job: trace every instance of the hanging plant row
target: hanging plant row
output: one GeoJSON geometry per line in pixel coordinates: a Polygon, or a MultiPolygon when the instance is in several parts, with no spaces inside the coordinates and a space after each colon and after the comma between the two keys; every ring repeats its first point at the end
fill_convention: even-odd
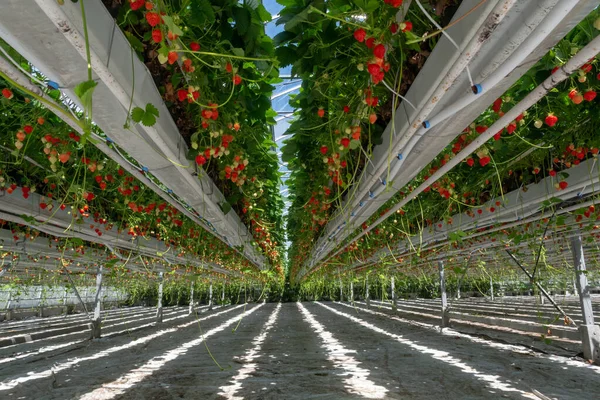
{"type": "MultiPolygon", "coordinates": [[[[290,60],[293,71],[303,78],[303,92],[290,102],[296,109],[296,118],[290,127],[294,135],[283,149],[293,173],[288,183],[294,201],[288,217],[288,236],[293,239],[289,253],[291,278],[297,277],[323,228],[340,202],[349,182],[357,179],[397,104],[387,85],[402,95],[418,71],[419,63],[407,63],[406,60],[424,60],[435,44],[421,40],[415,49],[413,32],[420,34],[432,28],[419,21],[397,27],[396,9],[390,4],[379,13],[371,15],[364,7],[348,4],[332,6],[321,12],[312,9],[299,21],[294,15],[305,5],[285,2],[286,30],[281,36],[289,48],[305,57],[290,60]],[[394,80],[387,71],[399,71],[402,79],[394,80]]],[[[467,213],[473,217],[508,206],[501,201],[483,208],[489,201],[517,189],[526,191],[528,186],[548,176],[553,177],[555,194],[568,189],[569,169],[597,156],[600,142],[595,132],[600,124],[596,91],[600,88],[600,77],[597,58],[591,59],[573,76],[555,89],[542,101],[519,116],[469,157],[384,222],[370,231],[370,225],[420,185],[482,133],[598,34],[598,13],[596,9],[503,95],[499,98],[407,185],[385,204],[340,246],[336,256],[317,266],[304,282],[323,279],[324,273],[343,274],[344,268],[357,268],[381,250],[394,249],[408,239],[421,237],[424,231],[434,229],[439,221],[452,225],[452,215],[467,213]],[[368,228],[369,232],[356,241],[350,240],[368,228]]],[[[427,259],[432,254],[417,248],[412,251],[413,255],[390,257],[370,262],[373,268],[404,268],[427,259]]],[[[454,232],[455,240],[435,251],[440,254],[449,249],[467,249],[469,243],[458,240],[465,232],[454,232]]],[[[581,214],[583,228],[594,229],[597,214],[585,208],[581,214]]],[[[500,231],[482,240],[499,242],[516,233],[500,231]]],[[[539,229],[527,231],[528,237],[543,236],[544,224],[539,229]]]]}

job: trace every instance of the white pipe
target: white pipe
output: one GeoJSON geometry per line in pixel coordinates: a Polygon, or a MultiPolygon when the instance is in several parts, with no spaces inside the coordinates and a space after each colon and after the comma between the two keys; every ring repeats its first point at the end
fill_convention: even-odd
{"type": "MultiPolygon", "coordinates": [[[[348,242],[352,243],[365,235],[395,212],[400,209],[434,183],[475,151],[493,137],[495,133],[506,126],[520,114],[535,104],[547,94],[554,87],[565,80],[591,58],[596,56],[600,51],[600,36],[598,36],[576,54],[565,64],[538,86],[522,100],[493,124],[487,131],[483,133],[467,146],[459,153],[438,170],[426,181],[414,190],[382,216],[375,221],[358,235],[348,242]]],[[[323,263],[340,253],[345,248],[343,247],[328,257],[323,263]]]]}
{"type": "Polygon", "coordinates": [[[475,101],[479,99],[481,95],[490,91],[525,60],[532,52],[536,50],[543,41],[563,20],[579,3],[579,1],[569,0],[563,0],[556,5],[536,28],[512,54],[509,58],[480,84],[475,84],[473,88],[473,92],[452,103],[449,107],[441,111],[432,118],[423,122],[423,126],[426,130],[431,128],[460,111],[475,101]]]}

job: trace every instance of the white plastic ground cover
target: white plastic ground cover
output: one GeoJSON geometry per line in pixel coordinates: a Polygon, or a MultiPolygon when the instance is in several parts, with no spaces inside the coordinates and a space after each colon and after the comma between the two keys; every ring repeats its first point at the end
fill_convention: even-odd
{"type": "MultiPolygon", "coordinates": [[[[406,140],[405,136],[419,129],[420,124],[429,114],[433,115],[451,104],[471,90],[464,74],[455,76],[456,81],[445,82],[435,89],[434,85],[447,73],[440,73],[439,68],[448,68],[459,54],[444,37],[440,40],[406,96],[413,104],[417,104],[417,111],[402,104],[384,134],[384,143],[375,149],[373,160],[378,160],[376,169],[368,165],[360,183],[360,188],[342,214],[330,221],[321,237],[315,246],[306,266],[311,268],[354,230],[349,226],[359,226],[399,189],[406,184],[490,104],[521,76],[574,26],[592,11],[600,2],[596,0],[568,2],[573,11],[564,14],[564,18],[553,30],[541,23],[554,7],[563,3],[556,0],[537,2],[521,0],[508,10],[508,15],[497,25],[485,25],[487,17],[494,5],[500,6],[500,2],[489,2],[463,21],[448,30],[463,49],[469,40],[483,40],[487,43],[478,54],[463,52],[457,63],[464,68],[463,59],[473,57],[469,65],[476,81],[480,82],[515,55],[519,55],[520,45],[534,33],[544,37],[539,46],[526,59],[495,87],[483,95],[476,103],[459,112],[447,121],[416,136],[419,141],[413,145],[410,153],[405,153],[396,145],[406,140]],[[388,183],[393,181],[394,189],[384,191],[371,200],[368,194],[383,174],[380,186],[390,188],[388,183]],[[392,176],[384,175],[390,161],[392,170],[396,169],[397,174],[392,176]],[[388,154],[389,142],[387,135],[392,135],[394,152],[388,154]],[[480,27],[486,30],[486,36],[476,36],[480,27]],[[360,213],[360,201],[369,210],[360,213]],[[401,163],[401,169],[396,168],[393,163],[401,163]],[[407,123],[407,115],[411,123],[407,123]]],[[[463,1],[454,18],[471,9],[476,1],[463,1]]],[[[498,18],[494,13],[490,19],[498,18]]]]}
{"type": "MultiPolygon", "coordinates": [[[[564,365],[570,367],[584,368],[600,374],[600,367],[573,360],[569,358],[560,356],[541,353],[519,345],[506,344],[483,339],[467,334],[459,332],[451,328],[445,328],[440,330],[437,325],[406,319],[395,315],[391,315],[362,307],[356,307],[359,310],[374,315],[382,316],[388,318],[398,321],[402,323],[420,327],[432,331],[438,332],[443,335],[451,337],[457,336],[482,345],[502,350],[505,350],[521,354],[530,354],[536,357],[550,360],[564,365]]],[[[356,308],[354,306],[344,303],[335,303],[351,308],[356,308]]],[[[391,310],[390,306],[381,306],[386,309],[391,310]]]]}
{"type": "MultiPolygon", "coordinates": [[[[237,215],[231,212],[225,215],[219,206],[226,199],[202,169],[197,169],[194,163],[186,159],[188,149],[158,92],[151,75],[143,63],[138,59],[126,38],[100,0],[87,0],[86,9],[94,78],[98,83],[94,93],[94,122],[117,144],[184,201],[212,226],[218,237],[232,247],[243,246],[243,254],[255,264],[262,266],[265,260],[252,245],[252,237],[237,215]],[[127,118],[130,100],[134,106],[144,107],[151,102],[159,111],[160,116],[154,128],[136,125],[127,130],[123,126],[127,118]]],[[[0,20],[0,36],[52,81],[57,82],[63,91],[70,98],[76,100],[73,89],[79,83],[87,80],[87,63],[80,4],[71,2],[60,5],[54,0],[7,0],[3,4],[0,20]],[[24,26],[29,26],[27,34],[22,34],[24,26]]]]}
{"type": "Polygon", "coordinates": [[[335,367],[344,371],[342,376],[347,376],[343,381],[350,393],[358,395],[362,398],[377,399],[383,399],[388,391],[385,387],[377,385],[372,381],[368,379],[370,371],[359,366],[361,364],[352,354],[357,352],[356,350],[345,348],[338,339],[313,317],[314,316],[302,305],[301,301],[296,303],[302,315],[304,320],[309,323],[322,342],[328,354],[328,359],[333,363],[335,367]]]}
{"type": "Polygon", "coordinates": [[[258,365],[254,361],[255,359],[260,357],[262,346],[271,330],[276,323],[281,307],[281,303],[278,303],[276,307],[269,317],[266,323],[261,330],[258,336],[254,338],[252,342],[253,346],[245,352],[245,353],[240,359],[243,363],[243,365],[232,379],[230,384],[219,388],[221,390],[218,394],[229,400],[243,400],[245,397],[236,396],[236,393],[242,388],[244,380],[252,376],[254,372],[258,370],[258,365]]]}
{"type": "Polygon", "coordinates": [[[85,394],[79,400],[108,400],[122,394],[154,373],[159,371],[164,365],[187,353],[191,349],[201,344],[208,338],[224,330],[240,320],[250,315],[262,307],[266,303],[262,303],[246,311],[241,314],[226,321],[220,325],[204,333],[199,335],[200,337],[191,341],[184,343],[173,349],[153,358],[141,366],[132,370],[128,373],[115,381],[105,384],[101,387],[85,394]]]}
{"type": "Polygon", "coordinates": [[[428,355],[434,359],[458,368],[463,372],[471,375],[475,378],[483,383],[491,389],[498,390],[502,392],[519,394],[524,398],[535,400],[540,400],[537,396],[523,391],[512,386],[510,381],[507,381],[498,375],[487,374],[477,370],[461,360],[452,356],[447,352],[428,347],[414,340],[411,340],[400,335],[386,331],[381,328],[355,316],[342,312],[319,302],[315,303],[337,315],[344,317],[358,324],[379,334],[387,336],[412,349],[422,354],[428,355]]]}
{"type": "MultiPolygon", "coordinates": [[[[180,329],[186,328],[198,323],[196,319],[179,325],[172,328],[165,329],[139,338],[123,345],[112,347],[89,356],[71,359],[63,362],[54,364],[51,368],[32,372],[26,375],[12,379],[6,379],[0,383],[0,392],[12,389],[18,385],[48,377],[55,373],[74,367],[84,362],[96,360],[110,355],[148,342],[152,340],[174,332],[180,329]]],[[[202,321],[213,318],[240,308],[246,306],[242,304],[198,319],[202,321]]]]}

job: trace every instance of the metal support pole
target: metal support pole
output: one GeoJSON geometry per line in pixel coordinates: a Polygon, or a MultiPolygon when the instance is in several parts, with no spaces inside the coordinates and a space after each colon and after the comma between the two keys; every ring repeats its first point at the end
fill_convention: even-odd
{"type": "Polygon", "coordinates": [[[156,322],[158,323],[162,323],[163,321],[163,309],[162,305],[163,289],[163,272],[159,272],[159,276],[158,277],[159,281],[158,294],[158,301],[157,305],[156,322]]]}
{"type": "Polygon", "coordinates": [[[103,276],[102,275],[103,267],[99,265],[98,270],[96,277],[96,291],[94,303],[94,315],[92,321],[92,328],[91,337],[92,339],[101,337],[101,303],[102,280],[103,276]]]}
{"type": "Polygon", "coordinates": [[[586,273],[586,268],[584,254],[581,240],[581,236],[576,236],[571,239],[571,244],[575,267],[575,277],[577,288],[577,292],[579,296],[583,320],[583,324],[578,327],[582,335],[583,348],[584,358],[600,364],[600,327],[595,325],[594,320],[592,305],[586,273]]]}
{"type": "Polygon", "coordinates": [[[354,304],[354,296],[353,287],[353,283],[351,280],[350,285],[350,302],[353,306],[354,304]]]}
{"type": "Polygon", "coordinates": [[[540,291],[550,302],[561,314],[565,319],[566,322],[572,325],[576,325],[574,322],[556,302],[551,297],[541,285],[538,281],[533,282],[533,276],[527,271],[510,251],[506,249],[506,251],[513,260],[523,271],[536,286],[537,286],[540,291]]]}
{"type": "Polygon", "coordinates": [[[438,265],[440,282],[441,302],[442,309],[441,318],[441,326],[442,328],[451,326],[450,325],[449,312],[448,308],[445,282],[444,269],[444,264],[442,260],[438,260],[438,265]]]}
{"type": "Polygon", "coordinates": [[[194,283],[192,280],[190,287],[190,294],[189,311],[189,315],[191,315],[193,313],[194,309],[194,283]]]}
{"type": "Polygon", "coordinates": [[[224,286],[225,287],[224,283],[223,282],[222,287],[222,292],[221,299],[221,303],[224,304],[225,294],[224,286]]]}
{"type": "Polygon", "coordinates": [[[42,318],[43,316],[43,303],[44,287],[42,284],[40,287],[40,292],[38,300],[39,313],[39,317],[42,318]]]}
{"type": "Polygon", "coordinates": [[[370,307],[370,303],[369,288],[368,278],[368,274],[367,273],[365,283],[366,287],[365,294],[366,306],[369,307],[370,307]]]}
{"type": "Polygon", "coordinates": [[[490,275],[490,293],[491,301],[494,301],[494,292],[493,283],[493,279],[490,275]]]}
{"type": "Polygon", "coordinates": [[[395,291],[395,279],[392,275],[391,280],[391,289],[392,305],[392,309],[394,312],[397,311],[397,299],[395,291]]]}
{"type": "Polygon", "coordinates": [[[340,295],[340,300],[338,301],[343,302],[343,288],[341,278],[339,283],[340,295]]]}
{"type": "Polygon", "coordinates": [[[213,309],[213,299],[212,301],[213,287],[212,282],[210,282],[209,291],[209,305],[208,309],[211,310],[213,309]]]}

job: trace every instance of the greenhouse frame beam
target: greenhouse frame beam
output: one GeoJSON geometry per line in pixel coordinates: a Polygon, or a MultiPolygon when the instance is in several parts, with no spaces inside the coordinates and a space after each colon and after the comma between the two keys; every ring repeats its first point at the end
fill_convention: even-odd
{"type": "Polygon", "coordinates": [[[444,261],[438,260],[438,265],[440,285],[441,309],[441,326],[442,328],[451,326],[450,325],[449,310],[447,298],[445,280],[444,261]]]}
{"type": "MultiPolygon", "coordinates": [[[[349,197],[340,208],[341,212],[330,220],[299,275],[300,280],[304,277],[306,269],[312,269],[399,190],[412,179],[432,160],[470,123],[490,104],[516,81],[575,25],[591,12],[600,2],[596,0],[575,0],[568,2],[553,0],[544,1],[544,8],[536,2],[521,0],[489,2],[478,9],[463,22],[452,27],[449,31],[461,47],[461,51],[456,51],[446,38],[442,37],[405,97],[418,106],[416,110],[409,109],[403,101],[384,133],[384,144],[393,140],[392,153],[386,145],[376,146],[372,159],[377,161],[377,167],[366,166],[358,184],[350,188],[349,197]],[[503,79],[493,87],[487,88],[478,101],[455,114],[452,118],[431,129],[419,128],[421,123],[466,95],[470,88],[463,71],[468,64],[476,82],[485,81],[502,70],[503,79]],[[525,55],[520,47],[524,42],[530,50],[531,36],[536,36],[540,43],[525,55]],[[564,6],[570,10],[561,15],[561,21],[544,22],[549,15],[558,15],[564,6]],[[514,69],[505,71],[508,64],[515,65],[514,69]],[[393,190],[384,190],[390,186],[387,182],[393,182],[393,190]],[[525,60],[515,64],[523,55],[525,60]]],[[[473,7],[475,1],[463,1],[454,19],[473,7]]]]}
{"type": "Polygon", "coordinates": [[[156,322],[158,323],[162,323],[163,321],[163,304],[162,300],[163,294],[163,290],[164,276],[163,272],[160,272],[158,276],[158,288],[157,303],[156,322]]]}
{"type": "Polygon", "coordinates": [[[582,337],[583,351],[585,359],[591,360],[600,365],[600,327],[595,325],[591,298],[586,273],[587,271],[581,237],[579,234],[571,239],[575,271],[576,288],[579,296],[581,309],[583,318],[583,324],[579,326],[582,337]]]}
{"type": "MultiPolygon", "coordinates": [[[[86,0],[86,14],[94,18],[88,18],[88,28],[92,68],[97,85],[94,91],[93,111],[94,121],[103,131],[110,134],[110,141],[116,143],[131,157],[194,210],[209,223],[209,231],[233,249],[242,245],[244,256],[254,264],[264,268],[265,260],[252,244],[253,237],[235,212],[224,214],[219,205],[225,201],[224,196],[204,171],[186,158],[188,151],[186,144],[161,97],[147,68],[136,56],[128,40],[104,6],[101,0],[86,0]],[[155,126],[132,125],[125,129],[123,122],[128,121],[130,105],[144,108],[147,103],[153,104],[160,112],[155,126]],[[131,81],[136,83],[132,93],[131,81]]],[[[73,90],[78,84],[87,80],[87,64],[83,25],[79,3],[66,2],[61,6],[54,0],[9,0],[4,2],[0,19],[0,37],[54,82],[58,83],[68,97],[78,103],[78,99],[73,90]],[[17,34],[22,26],[31,27],[26,35],[17,34]],[[50,42],[53,50],[47,50],[50,42]],[[44,36],[43,42],[37,39],[44,36]]]]}

